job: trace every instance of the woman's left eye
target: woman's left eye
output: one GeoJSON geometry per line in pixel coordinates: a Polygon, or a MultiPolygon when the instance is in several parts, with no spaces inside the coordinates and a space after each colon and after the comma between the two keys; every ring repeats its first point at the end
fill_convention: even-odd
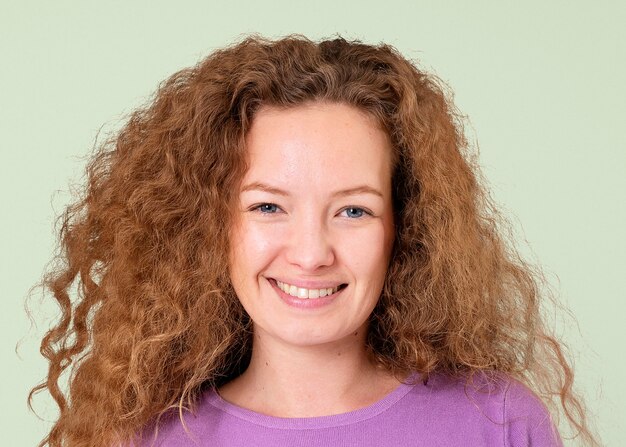
{"type": "Polygon", "coordinates": [[[372,215],[371,213],[362,208],[356,207],[347,207],[341,212],[345,212],[348,218],[355,219],[361,218],[365,215],[372,215]]]}

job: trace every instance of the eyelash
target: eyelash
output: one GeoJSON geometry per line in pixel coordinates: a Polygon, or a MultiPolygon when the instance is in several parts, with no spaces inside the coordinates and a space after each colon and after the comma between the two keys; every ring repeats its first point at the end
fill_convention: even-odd
{"type": "MultiPolygon", "coordinates": [[[[348,206],[344,208],[343,207],[342,212],[346,210],[358,210],[364,212],[361,216],[349,219],[353,220],[357,220],[361,219],[366,216],[373,216],[373,213],[366,209],[361,207],[353,206],[348,206]]],[[[250,211],[254,211],[263,214],[275,214],[275,212],[268,212],[266,213],[261,211],[261,208],[268,205],[273,206],[279,209],[278,205],[271,203],[261,203],[250,208],[250,211]]]]}

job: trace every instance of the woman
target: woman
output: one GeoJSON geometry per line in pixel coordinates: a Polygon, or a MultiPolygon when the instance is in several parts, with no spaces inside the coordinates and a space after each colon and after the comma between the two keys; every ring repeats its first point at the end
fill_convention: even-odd
{"type": "Polygon", "coordinates": [[[29,394],[47,388],[61,407],[60,417],[40,446],[185,445],[447,445],[562,445],[546,404],[557,414],[550,397],[555,395],[572,427],[588,445],[596,443],[587,428],[582,403],[571,391],[572,373],[558,341],[548,335],[539,314],[538,275],[505,244],[498,231],[498,216],[481,184],[454,108],[433,76],[425,74],[388,46],[370,46],[338,39],[315,43],[298,36],[272,42],[255,37],[216,52],[195,67],[178,72],[162,85],[151,105],[135,112],[121,132],[98,152],[89,166],[87,194],[63,215],[61,261],[45,281],[63,309],[63,320],[44,337],[41,350],[51,363],[48,379],[29,394]],[[67,401],[57,384],[60,374],[73,364],[67,401]],[[78,298],[72,303],[69,291],[78,284],[78,298]]]}

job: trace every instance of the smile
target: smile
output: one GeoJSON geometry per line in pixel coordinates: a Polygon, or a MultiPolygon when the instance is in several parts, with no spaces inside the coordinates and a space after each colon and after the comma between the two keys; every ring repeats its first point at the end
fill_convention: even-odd
{"type": "Polygon", "coordinates": [[[313,289],[301,288],[296,286],[281,282],[276,279],[276,284],[281,290],[290,295],[296,297],[303,299],[315,299],[336,293],[340,289],[346,285],[339,285],[331,288],[313,289]]]}

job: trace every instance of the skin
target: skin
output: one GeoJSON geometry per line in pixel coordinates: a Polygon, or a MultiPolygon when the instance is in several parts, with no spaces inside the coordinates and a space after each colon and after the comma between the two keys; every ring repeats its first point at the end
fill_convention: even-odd
{"type": "Polygon", "coordinates": [[[241,183],[238,209],[231,235],[230,276],[236,293],[253,322],[254,337],[251,363],[244,373],[218,390],[224,400],[260,413],[282,417],[310,417],[343,413],[367,406],[379,400],[400,384],[397,380],[372,365],[366,354],[365,343],[369,317],[379,298],[386,274],[394,238],[394,228],[391,189],[391,148],[388,135],[372,117],[348,105],[317,102],[289,109],[265,108],[258,111],[246,139],[249,169],[241,183]],[[295,308],[282,301],[272,283],[272,277],[298,286],[317,281],[348,285],[329,305],[314,309],[295,308]],[[333,193],[366,184],[380,193],[360,192],[336,197],[333,193]],[[281,190],[284,194],[255,187],[259,182],[281,190]]]}

